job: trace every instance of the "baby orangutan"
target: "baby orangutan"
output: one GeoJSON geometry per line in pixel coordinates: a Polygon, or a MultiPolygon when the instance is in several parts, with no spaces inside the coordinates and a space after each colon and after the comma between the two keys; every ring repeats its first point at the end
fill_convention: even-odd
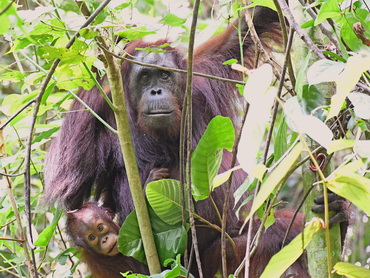
{"type": "Polygon", "coordinates": [[[86,263],[94,278],[122,277],[120,272],[126,272],[132,269],[140,270],[140,273],[148,273],[147,267],[133,258],[122,255],[117,249],[118,241],[118,235],[120,227],[114,222],[115,214],[108,209],[100,206],[95,202],[87,202],[79,209],[67,213],[67,231],[76,245],[82,249],[82,260],[86,263]]]}

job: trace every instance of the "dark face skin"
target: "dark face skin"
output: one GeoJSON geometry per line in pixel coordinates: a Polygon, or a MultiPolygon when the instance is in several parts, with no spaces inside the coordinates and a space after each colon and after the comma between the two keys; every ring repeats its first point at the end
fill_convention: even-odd
{"type": "Polygon", "coordinates": [[[97,213],[91,210],[85,210],[77,217],[80,218],[80,225],[83,235],[81,235],[88,246],[94,251],[99,254],[110,256],[114,256],[118,254],[117,244],[118,238],[117,229],[113,226],[114,224],[113,220],[109,221],[100,217],[97,213]]]}
{"type": "MultiPolygon", "coordinates": [[[[179,73],[171,72],[149,67],[144,67],[133,63],[130,78],[130,90],[133,94],[130,96],[137,111],[139,124],[145,132],[149,132],[167,129],[168,130],[178,125],[178,120],[181,115],[179,107],[179,99],[180,93],[178,88],[179,78],[179,73]]],[[[177,68],[172,53],[150,53],[139,51],[136,55],[136,60],[144,63],[173,68],[177,68]]]]}

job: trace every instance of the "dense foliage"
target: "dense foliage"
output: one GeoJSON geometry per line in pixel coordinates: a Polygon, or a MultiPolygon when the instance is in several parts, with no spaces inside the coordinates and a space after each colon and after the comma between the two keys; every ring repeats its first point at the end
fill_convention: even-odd
{"type": "MultiPolygon", "coordinates": [[[[240,65],[244,61],[223,61],[246,73],[247,85],[237,86],[250,105],[238,147],[239,151],[237,156],[242,168],[251,173],[248,179],[234,195],[237,199],[246,191],[250,192],[257,187],[262,188],[255,196],[250,217],[256,212],[263,221],[267,229],[275,220],[266,213],[281,201],[287,201],[294,210],[303,200],[303,182],[301,170],[307,171],[309,165],[301,165],[310,158],[316,176],[309,182],[330,190],[352,202],[350,227],[343,253],[343,262],[332,266],[338,273],[352,277],[369,277],[370,253],[370,238],[368,218],[370,214],[370,120],[370,2],[366,0],[351,1],[329,0],[305,1],[311,4],[284,7],[285,1],[255,0],[255,4],[273,6],[279,2],[295,33],[292,47],[286,30],[286,47],[291,55],[284,55],[280,65],[265,65],[252,72],[240,65]],[[319,165],[322,161],[315,150],[319,146],[331,166],[330,170],[321,171],[319,165]],[[287,79],[281,78],[283,65],[287,65],[287,79]]],[[[99,58],[99,47],[95,38],[100,35],[113,44],[115,33],[123,38],[114,51],[122,51],[124,44],[134,39],[167,36],[174,40],[174,45],[187,44],[191,19],[191,4],[186,1],[113,1],[86,27],[79,31],[79,36],[69,48],[65,47],[86,20],[77,4],[71,0],[44,1],[40,2],[0,0],[0,118],[1,122],[0,141],[0,277],[31,277],[27,264],[34,262],[40,277],[68,277],[75,273],[85,274],[76,249],[66,238],[63,212],[55,207],[46,208],[42,201],[43,187],[43,163],[50,140],[57,135],[62,120],[79,88],[89,89],[96,84],[97,74],[105,74],[104,64],[99,58]],[[28,171],[30,175],[30,219],[27,213],[27,183],[28,171]],[[49,72],[53,73],[50,82],[44,82],[49,72]],[[35,102],[41,104],[34,117],[35,102]],[[53,64],[58,58],[60,62],[54,72],[53,64]],[[31,230],[25,228],[29,218],[31,230]]],[[[147,188],[147,198],[151,208],[152,222],[162,264],[166,261],[174,267],[167,277],[177,277],[181,271],[179,254],[185,249],[187,234],[181,224],[180,186],[178,180],[152,182],[147,188]]],[[[217,175],[222,149],[232,151],[235,139],[233,128],[228,118],[216,117],[211,123],[192,156],[193,198],[197,200],[208,197],[211,189],[223,184],[233,171],[217,175]]],[[[219,1],[214,5],[202,4],[196,43],[201,43],[242,13],[244,7],[240,2],[219,1]]],[[[121,251],[145,262],[142,249],[136,248],[140,244],[140,235],[134,213],[128,217],[121,232],[121,251]]],[[[292,243],[266,270],[266,278],[281,273],[302,253],[301,241],[292,243]],[[281,264],[282,257],[288,260],[281,264]]],[[[307,245],[316,232],[324,228],[319,221],[312,221],[304,231],[307,245]]],[[[85,1],[91,12],[99,6],[99,1],[85,1]]],[[[285,46],[277,46],[275,50],[283,55],[285,46]]],[[[265,60],[273,59],[265,53],[265,60]]]]}

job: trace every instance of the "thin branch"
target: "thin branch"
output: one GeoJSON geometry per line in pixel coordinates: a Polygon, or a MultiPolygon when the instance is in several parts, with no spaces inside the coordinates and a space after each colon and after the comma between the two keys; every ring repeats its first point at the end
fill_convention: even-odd
{"type": "Polygon", "coordinates": [[[5,241],[12,241],[24,243],[22,242],[26,241],[22,239],[8,238],[1,238],[0,236],[0,240],[5,241]]]}
{"type": "Polygon", "coordinates": [[[191,181],[191,163],[192,141],[192,93],[193,71],[193,62],[194,46],[196,27],[197,23],[200,0],[196,0],[194,4],[192,21],[191,26],[189,38],[189,42],[187,64],[187,72],[186,89],[185,93],[187,100],[187,107],[186,105],[187,116],[186,120],[187,124],[187,149],[186,160],[188,168],[186,175],[186,179],[188,187],[188,201],[190,221],[190,225],[192,237],[192,243],[194,248],[197,265],[198,269],[199,277],[203,278],[202,268],[197,239],[194,216],[192,198],[192,194],[191,190],[192,186],[191,181]]]}
{"type": "MultiPolygon", "coordinates": [[[[278,0],[273,0],[276,7],[277,12],[280,24],[282,31],[283,38],[285,49],[290,48],[292,48],[287,45],[289,44],[289,40],[288,35],[287,28],[284,15],[278,2],[278,0]]],[[[291,56],[286,54],[284,58],[288,59],[287,68],[288,66],[288,71],[291,83],[292,83],[292,87],[295,88],[296,79],[295,78],[294,71],[292,63],[291,56]]]]}
{"type": "MultiPolygon", "coordinates": [[[[187,70],[184,70],[176,68],[171,68],[157,65],[153,64],[149,64],[137,61],[133,59],[128,58],[125,56],[120,56],[110,51],[106,48],[104,46],[100,46],[100,47],[113,56],[118,59],[119,59],[135,64],[142,66],[155,68],[158,69],[168,71],[181,73],[186,74],[188,73],[187,70]]],[[[192,72],[193,76],[198,76],[202,77],[216,80],[224,82],[229,82],[229,83],[245,85],[247,83],[242,81],[238,80],[231,79],[219,77],[211,75],[196,72],[192,72]]]]}
{"type": "Polygon", "coordinates": [[[27,103],[21,108],[13,115],[8,119],[7,120],[5,123],[0,126],[0,130],[2,130],[17,116],[24,110],[29,106],[35,102],[36,100],[37,99],[33,99],[27,103]]]}
{"type": "Polygon", "coordinates": [[[17,177],[25,174],[24,173],[24,172],[16,174],[9,174],[1,172],[0,171],[0,176],[13,177],[17,177]]]}
{"type": "Polygon", "coordinates": [[[1,12],[0,10],[0,16],[4,14],[9,8],[10,10],[10,8],[15,1],[16,0],[12,0],[1,12]]]}

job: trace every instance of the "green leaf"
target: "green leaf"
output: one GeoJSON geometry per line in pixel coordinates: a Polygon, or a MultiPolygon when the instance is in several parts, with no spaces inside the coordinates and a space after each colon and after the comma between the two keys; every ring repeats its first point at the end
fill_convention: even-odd
{"type": "MultiPolygon", "coordinates": [[[[9,18],[10,15],[16,15],[16,10],[15,5],[16,4],[12,3],[9,8],[0,15],[0,23],[1,21],[0,28],[0,35],[5,34],[3,33],[7,32],[11,25],[11,22],[9,18]]],[[[6,1],[0,1],[0,11],[2,11],[7,7],[10,2],[6,1]]]]}
{"type": "Polygon", "coordinates": [[[88,28],[84,28],[79,31],[81,36],[86,39],[91,39],[95,38],[98,34],[99,33],[91,29],[88,28]]]}
{"type": "Polygon", "coordinates": [[[76,256],[77,258],[81,257],[78,255],[80,255],[77,249],[77,247],[72,247],[64,250],[59,254],[55,257],[54,261],[57,263],[62,264],[60,265],[65,265],[68,258],[72,257],[70,256],[76,256]]]}
{"type": "Polygon", "coordinates": [[[258,6],[263,6],[267,7],[276,11],[276,7],[273,0],[252,0],[253,4],[249,5],[248,8],[258,6]]]}
{"type": "Polygon", "coordinates": [[[192,190],[193,196],[196,201],[202,200],[209,197],[213,180],[217,174],[222,160],[222,150],[225,149],[229,151],[232,151],[235,139],[235,133],[233,125],[229,118],[220,116],[215,116],[210,122],[205,132],[199,142],[196,148],[192,154],[191,161],[192,166],[191,170],[193,187],[192,190]]]}
{"type": "Polygon", "coordinates": [[[137,219],[136,211],[134,210],[127,216],[119,232],[118,249],[123,255],[132,257],[143,263],[146,263],[146,260],[142,241],[137,219]]]}
{"type": "Polygon", "coordinates": [[[342,25],[342,27],[340,31],[340,35],[342,39],[351,50],[357,51],[363,46],[361,41],[357,36],[353,30],[352,28],[354,24],[354,23],[358,22],[358,19],[357,19],[352,15],[350,13],[346,13],[345,17],[344,17],[339,21],[342,25]]]}
{"type": "Polygon", "coordinates": [[[355,140],[352,140],[341,139],[337,140],[331,141],[327,148],[328,154],[330,154],[332,153],[343,149],[352,148],[354,147],[355,140]]]}
{"type": "Polygon", "coordinates": [[[231,65],[239,62],[237,61],[239,60],[233,59],[229,59],[231,60],[228,60],[222,63],[224,65],[231,65]]]}
{"type": "Polygon", "coordinates": [[[158,22],[160,23],[171,26],[175,27],[180,26],[186,22],[186,19],[182,18],[179,17],[173,14],[169,13],[158,22]]]}
{"type": "Polygon", "coordinates": [[[341,12],[338,5],[338,1],[336,0],[326,0],[328,1],[324,1],[320,9],[319,10],[317,17],[315,21],[315,25],[317,25],[321,23],[325,20],[329,18],[337,18],[341,16],[341,12]]]}
{"type": "Polygon", "coordinates": [[[151,34],[155,34],[155,32],[153,31],[147,31],[146,32],[147,28],[143,26],[141,27],[137,27],[126,30],[125,30],[115,33],[119,36],[130,41],[140,39],[146,36],[151,34]]]}
{"type": "MultiPolygon", "coordinates": [[[[163,180],[154,181],[149,183],[146,188],[146,194],[148,201],[150,205],[158,216],[162,220],[170,225],[181,223],[182,219],[182,210],[181,191],[180,182],[176,180],[168,179],[161,179],[163,180]]],[[[187,194],[185,194],[185,201],[186,207],[188,203],[187,198],[187,194]]]]}
{"type": "Polygon", "coordinates": [[[41,142],[43,139],[47,139],[51,137],[51,135],[58,131],[60,128],[60,126],[56,126],[58,127],[53,127],[45,131],[41,132],[38,136],[33,139],[32,144],[37,142],[41,142]]]}
{"type": "Polygon", "coordinates": [[[309,20],[301,25],[302,30],[303,29],[313,27],[314,25],[315,20],[313,19],[311,20],[309,20]]]}
{"type": "Polygon", "coordinates": [[[245,224],[257,210],[269,196],[275,188],[283,178],[302,152],[303,148],[303,143],[298,142],[290,152],[281,162],[271,173],[262,184],[260,190],[255,198],[251,209],[249,214],[245,220],[245,224]]]}
{"type": "Polygon", "coordinates": [[[316,217],[317,221],[311,221],[305,228],[303,232],[298,235],[286,246],[272,257],[269,262],[265,269],[260,278],[267,278],[280,277],[303,253],[305,248],[306,248],[313,237],[321,228],[321,222],[316,217]]]}
{"type": "Polygon", "coordinates": [[[334,179],[327,184],[328,188],[333,192],[340,196],[344,197],[353,203],[361,209],[368,214],[370,214],[370,180],[364,177],[352,172],[340,170],[334,174],[335,175],[334,179]]]}
{"type": "Polygon", "coordinates": [[[274,161],[278,161],[282,156],[288,148],[287,141],[287,136],[288,138],[287,131],[287,125],[285,119],[283,118],[278,126],[279,126],[278,130],[276,134],[275,140],[273,141],[274,145],[274,161]]]}
{"type": "MultiPolygon", "coordinates": [[[[176,225],[169,225],[161,220],[149,206],[149,213],[155,241],[161,264],[164,265],[165,260],[169,258],[174,258],[178,254],[182,254],[185,250],[187,246],[187,231],[183,228],[181,223],[176,225]]],[[[145,253],[137,220],[136,212],[135,210],[128,215],[121,228],[119,233],[118,248],[123,255],[133,257],[141,262],[146,263],[145,253]]]]}
{"type": "Polygon", "coordinates": [[[365,268],[348,263],[340,262],[339,262],[335,264],[334,269],[338,275],[344,275],[348,278],[366,278],[370,277],[370,270],[365,268]]]}
{"type": "Polygon", "coordinates": [[[307,83],[307,78],[306,78],[309,65],[312,60],[312,52],[309,52],[301,65],[298,71],[298,73],[296,79],[295,89],[296,91],[298,96],[302,96],[303,94],[303,89],[304,87],[307,83]]]}
{"type": "Polygon", "coordinates": [[[34,244],[37,246],[42,247],[46,247],[54,233],[54,231],[62,215],[62,210],[58,209],[60,210],[57,210],[53,220],[51,224],[47,227],[40,233],[38,238],[34,244]]]}

